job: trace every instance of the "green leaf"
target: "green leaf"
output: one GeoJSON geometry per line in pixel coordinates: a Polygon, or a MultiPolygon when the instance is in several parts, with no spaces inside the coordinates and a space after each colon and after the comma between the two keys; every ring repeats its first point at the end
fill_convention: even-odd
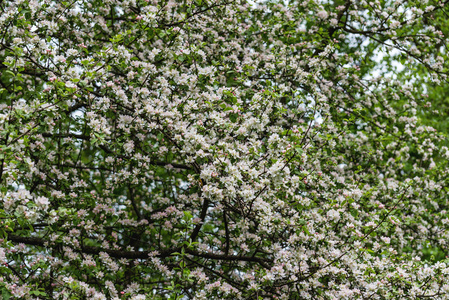
{"type": "Polygon", "coordinates": [[[11,297],[11,293],[9,292],[10,291],[5,288],[7,287],[2,287],[2,300],[9,300],[11,297]]]}
{"type": "Polygon", "coordinates": [[[184,217],[186,220],[190,220],[194,217],[193,216],[189,211],[184,211],[183,214],[184,212],[184,217]]]}
{"type": "Polygon", "coordinates": [[[5,73],[10,75],[14,77],[15,77],[15,73],[14,73],[10,70],[6,70],[5,73]]]}

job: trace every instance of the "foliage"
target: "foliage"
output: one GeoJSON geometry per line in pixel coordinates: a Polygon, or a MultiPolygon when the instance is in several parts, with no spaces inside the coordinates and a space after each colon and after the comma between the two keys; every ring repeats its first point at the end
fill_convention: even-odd
{"type": "Polygon", "coordinates": [[[449,298],[449,262],[446,255],[449,245],[447,115],[434,115],[437,104],[447,109],[447,1],[364,0],[304,1],[184,0],[16,0],[0,2],[0,289],[4,299],[384,299],[449,298]]]}

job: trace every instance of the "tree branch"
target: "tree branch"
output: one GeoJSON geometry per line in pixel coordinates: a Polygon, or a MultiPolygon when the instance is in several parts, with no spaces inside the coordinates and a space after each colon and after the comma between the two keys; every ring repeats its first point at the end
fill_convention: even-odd
{"type": "MultiPolygon", "coordinates": [[[[186,248],[184,252],[195,257],[217,260],[230,261],[242,261],[258,263],[267,269],[271,260],[270,259],[254,256],[231,255],[201,252],[193,249],[186,248]]],[[[98,255],[102,252],[106,253],[111,257],[121,259],[119,258],[136,259],[148,259],[151,255],[152,251],[133,251],[121,250],[105,249],[100,247],[90,246],[82,246],[79,250],[86,254],[98,255]]],[[[29,245],[51,248],[59,246],[60,245],[47,245],[48,240],[40,237],[24,237],[16,235],[8,235],[8,240],[14,243],[23,243],[29,245]]],[[[156,257],[163,258],[175,255],[173,253],[181,251],[181,247],[176,247],[157,251],[156,257]]]]}

